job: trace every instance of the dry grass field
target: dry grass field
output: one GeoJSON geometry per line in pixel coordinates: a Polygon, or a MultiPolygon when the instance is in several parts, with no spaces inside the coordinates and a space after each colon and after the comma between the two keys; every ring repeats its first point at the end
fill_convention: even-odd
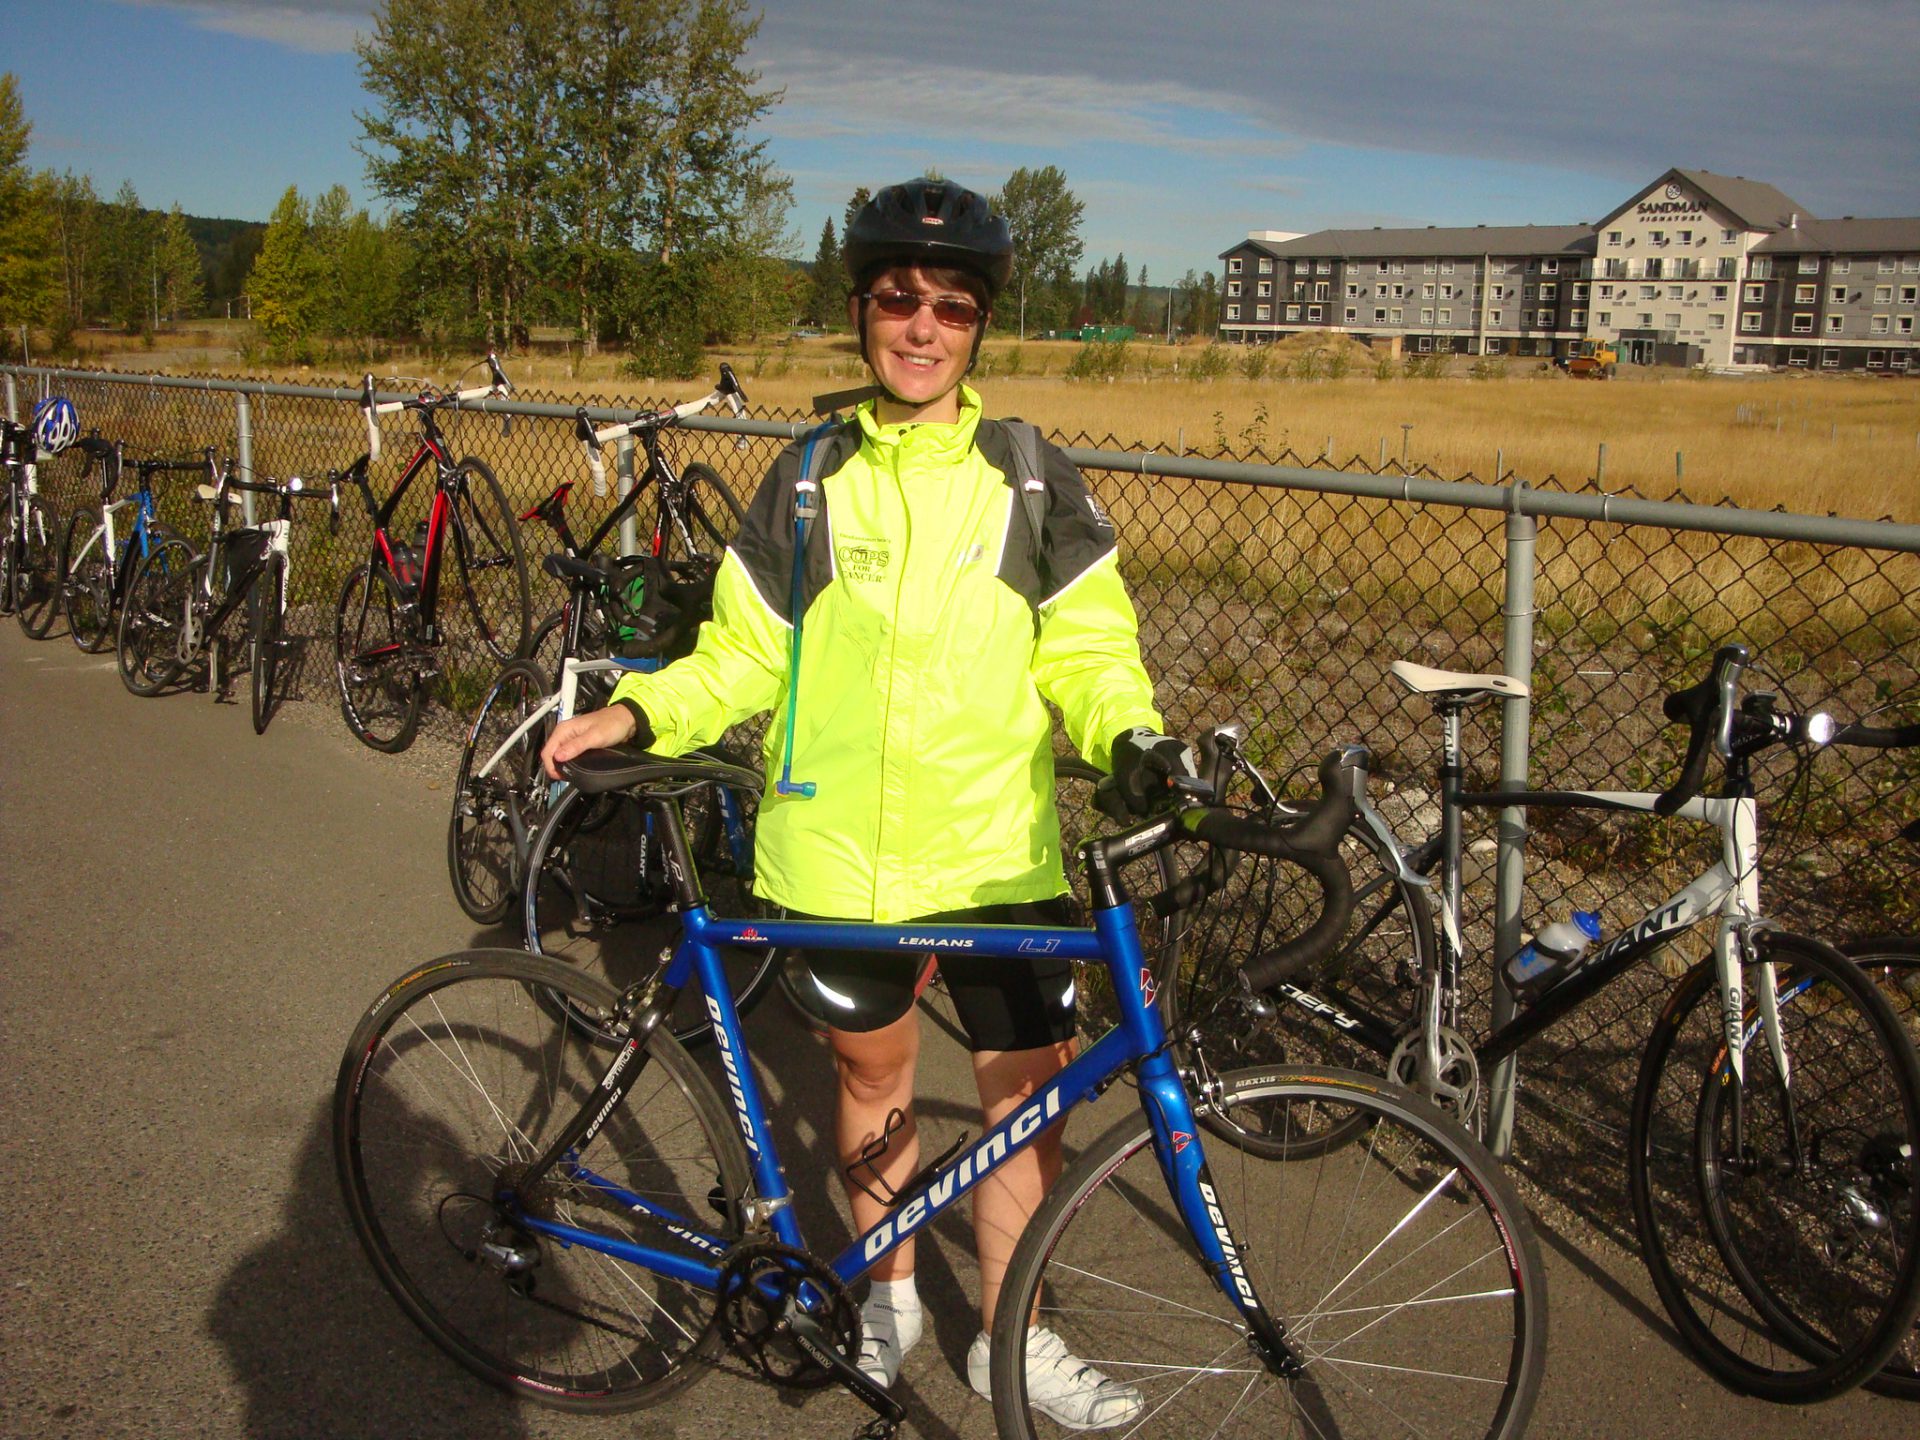
{"type": "MultiPolygon", "coordinates": [[[[1079,343],[995,341],[985,346],[979,383],[992,414],[1017,415],[1097,445],[1143,446],[1201,454],[1261,452],[1372,469],[1385,457],[1446,478],[1493,479],[1497,460],[1508,476],[1573,490],[1594,480],[1604,444],[1604,487],[1662,498],[1681,490],[1697,500],[1920,523],[1920,380],[1810,375],[1719,377],[1625,367],[1615,382],[1572,380],[1532,359],[1509,359],[1478,379],[1462,357],[1441,376],[1415,378],[1350,341],[1343,345],[1345,373],[1296,339],[1264,354],[1265,375],[1247,377],[1248,351],[1226,350],[1224,373],[1206,379],[1205,347],[1133,343],[1114,379],[1071,378],[1079,343]]],[[[757,410],[804,411],[815,394],[860,383],[865,376],[848,338],[824,335],[716,353],[739,370],[757,410]]],[[[684,396],[698,385],[627,376],[617,355],[587,357],[558,345],[509,362],[521,387],[589,398],[684,396]]],[[[126,369],[240,373],[239,326],[213,323],[161,338],[153,348],[85,335],[87,360],[126,369]]],[[[374,363],[375,372],[451,380],[468,358],[397,351],[374,363]]],[[[301,373],[317,382],[349,378],[361,367],[350,359],[301,373]]]]}

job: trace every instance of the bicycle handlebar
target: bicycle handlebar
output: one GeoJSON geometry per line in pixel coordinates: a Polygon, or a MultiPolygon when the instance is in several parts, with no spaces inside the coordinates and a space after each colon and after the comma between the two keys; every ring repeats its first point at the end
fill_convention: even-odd
{"type": "Polygon", "coordinates": [[[1654,812],[1669,817],[1698,794],[1704,782],[1709,746],[1724,758],[1731,756],[1735,689],[1740,673],[1750,663],[1751,653],[1744,645],[1730,644],[1717,651],[1708,678],[1686,689],[1667,695],[1662,708],[1669,722],[1685,722],[1689,727],[1689,741],[1679,780],[1655,801],[1654,812]]]}
{"type": "Polygon", "coordinates": [[[1844,726],[1835,731],[1829,743],[1863,748],[1886,749],[1899,749],[1920,747],[1920,721],[1896,727],[1876,727],[1855,723],[1844,726]]]}
{"type": "Polygon", "coordinates": [[[603,428],[595,429],[584,406],[575,411],[575,434],[585,451],[595,496],[604,496],[607,492],[605,469],[601,451],[604,446],[636,433],[656,432],[724,402],[737,419],[746,413],[746,393],[729,363],[721,362],[719,381],[714,390],[699,399],[659,410],[641,413],[603,428]]]}
{"type": "MultiPolygon", "coordinates": [[[[378,416],[407,410],[430,411],[476,399],[503,397],[512,392],[512,386],[493,352],[489,352],[485,360],[489,373],[488,385],[437,393],[429,388],[416,397],[394,401],[377,401],[374,376],[369,372],[363,375],[360,405],[367,431],[369,463],[378,463],[381,447],[378,416]]],[[[503,417],[503,423],[510,425],[510,417],[503,417]]]]}

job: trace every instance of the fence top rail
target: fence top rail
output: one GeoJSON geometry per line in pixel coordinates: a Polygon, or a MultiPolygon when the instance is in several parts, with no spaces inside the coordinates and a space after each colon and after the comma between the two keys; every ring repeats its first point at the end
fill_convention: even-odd
{"type": "MultiPolygon", "coordinates": [[[[1309,491],[1525,515],[1842,545],[1920,554],[1920,525],[1671,501],[1536,489],[1519,480],[1509,485],[1443,480],[1405,474],[1352,472],[1212,460],[1146,451],[1122,452],[1068,446],[1063,453],[1079,467],[1165,478],[1309,491]]],[[[358,387],[319,386],[8,364],[0,373],[164,389],[360,402],[358,387]]],[[[816,422],[693,417],[679,421],[680,429],[787,441],[804,435],[816,422]]],[[[583,407],[508,399],[462,401],[459,409],[532,418],[573,419],[583,407]]],[[[633,407],[584,406],[589,421],[601,426],[633,417],[633,407]]],[[[413,391],[377,391],[380,402],[413,398],[413,391]]]]}

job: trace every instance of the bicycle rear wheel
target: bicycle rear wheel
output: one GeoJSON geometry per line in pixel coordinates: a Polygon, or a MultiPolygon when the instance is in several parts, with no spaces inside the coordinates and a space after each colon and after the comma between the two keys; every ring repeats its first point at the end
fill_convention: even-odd
{"type": "Polygon", "coordinates": [[[184,666],[178,650],[197,566],[191,551],[184,541],[169,537],[154,547],[136,565],[120,615],[117,648],[118,671],[128,691],[138,696],[151,696],[175,681],[184,666]]]}
{"type": "Polygon", "coordinates": [[[53,507],[43,496],[31,496],[23,520],[21,562],[15,577],[17,619],[23,632],[30,638],[43,639],[51,628],[60,607],[61,589],[61,545],[53,507]]]}
{"type": "Polygon", "coordinates": [[[460,478],[453,510],[452,536],[455,564],[464,601],[483,647],[501,663],[527,653],[530,637],[530,594],[528,574],[520,530],[499,483],[485,462],[470,456],[461,461],[456,469],[460,478]]]}
{"type": "Polygon", "coordinates": [[[1307,1365],[1291,1381],[1272,1374],[1251,1347],[1245,1318],[1220,1292],[1167,1188],[1145,1116],[1133,1117],[1083,1153],[1044,1201],[1018,1242],[997,1307],[990,1381],[1001,1436],[1055,1436],[1064,1432],[1030,1396],[1023,1320],[1038,1307],[1038,1322],[1109,1379],[1104,1419],[1135,1437],[1359,1437],[1392,1436],[1508,1437],[1523,1434],[1545,1366],[1546,1278],[1522,1203],[1498,1164],[1468,1135],[1419,1099],[1354,1073],[1282,1069],[1222,1075],[1225,1119],[1256,1107],[1274,1134],[1350,1129],[1365,1140],[1294,1162],[1205,1140],[1212,1201],[1229,1227],[1248,1280],[1307,1365]]]}
{"type": "Polygon", "coordinates": [[[641,1205],[677,1219],[688,1255],[705,1254],[742,1233],[735,1201],[752,1185],[741,1143],[710,1084],[671,1037],[655,1032],[634,1090],[597,1135],[528,1190],[518,1183],[527,1166],[591,1103],[610,1056],[587,1041],[575,1014],[606,1018],[616,997],[604,985],[564,965],[511,951],[468,951],[431,962],[390,987],[358,1025],[339,1068],[333,1111],[333,1157],[352,1224],[383,1285],[434,1342],[479,1377],[532,1401],[574,1411],[617,1411],[659,1402],[705,1372],[717,1340],[710,1294],[580,1244],[566,1245],[515,1222],[527,1215],[658,1249],[675,1245],[674,1220],[648,1217],[641,1205]],[[566,997],[563,1007],[540,1002],[547,993],[566,997]]]}
{"type": "Polygon", "coordinates": [[[409,637],[401,593],[392,576],[384,569],[363,565],[348,575],[337,606],[335,630],[336,668],[343,717],[354,735],[371,748],[390,754],[405,750],[416,736],[423,699],[418,648],[409,637]]]}
{"type": "MultiPolygon", "coordinates": [[[[1920,1240],[1910,1202],[1904,1217],[1874,1197],[1914,1189],[1920,1132],[1920,1066],[1908,1036],[1873,983],[1839,953],[1804,937],[1762,932],[1759,955],[1772,960],[1789,1084],[1770,1051],[1754,1007],[1748,1006],[1743,1029],[1744,1082],[1734,1081],[1712,961],[1703,962],[1678,983],[1643,1054],[1629,1135],[1629,1181],[1642,1251],[1663,1305],[1692,1350],[1722,1382],[1741,1392],[1796,1404],[1830,1398],[1870,1377],[1911,1334],[1920,1295],[1920,1240]]],[[[1741,965],[1742,994],[1758,995],[1765,976],[1754,956],[1741,965]]]]}
{"type": "MultiPolygon", "coordinates": [[[[1399,880],[1389,845],[1357,819],[1342,844],[1342,856],[1354,881],[1355,902],[1347,933],[1317,971],[1253,998],[1240,983],[1240,966],[1259,951],[1297,932],[1318,911],[1318,885],[1292,865],[1242,854],[1228,884],[1202,911],[1181,913],[1159,1002],[1166,1026],[1179,1042],[1196,1029],[1211,1063],[1228,1066],[1316,1064],[1384,1074],[1389,1054],[1369,1043],[1358,1015],[1386,1033],[1398,1033],[1413,1023],[1417,981],[1437,953],[1432,911],[1424,889],[1399,880]]],[[[1359,1130],[1349,1127],[1310,1137],[1295,1129],[1285,1146],[1297,1158],[1314,1145],[1334,1147],[1352,1140],[1359,1130]]],[[[1267,1144],[1245,1120],[1238,1126],[1209,1125],[1209,1132],[1236,1146],[1267,1144]]]]}
{"type": "MultiPolygon", "coordinates": [[[[646,804],[627,791],[589,797],[568,786],[554,802],[527,856],[522,892],[526,945],[533,952],[563,960],[621,990],[652,975],[680,939],[679,916],[667,908],[674,894],[646,804]]],[[[729,918],[763,916],[767,910],[751,893],[753,796],[706,785],[680,798],[683,824],[712,913],[729,918]]],[[[739,1013],[747,1014],[773,982],[777,952],[755,949],[722,951],[739,1013]]],[[[667,1023],[681,1043],[695,1047],[711,1039],[711,1028],[697,983],[688,983],[667,1023]]]]}
{"type": "Polygon", "coordinates": [[[550,786],[541,772],[539,756],[551,722],[534,724],[489,768],[486,762],[537,712],[549,696],[546,681],[534,661],[520,660],[508,664],[484,699],[466,737],[459,764],[448,835],[448,858],[454,894],[464,912],[479,925],[498,925],[508,917],[519,897],[523,860],[545,813],[550,786]]]}
{"type": "Polygon", "coordinates": [[[113,574],[100,507],[89,505],[76,509],[70,517],[63,539],[60,566],[63,590],[63,607],[67,615],[70,638],[82,652],[97,653],[113,641],[113,574]]]}
{"type": "Polygon", "coordinates": [[[282,648],[286,566],[283,558],[276,554],[271,557],[249,589],[249,658],[252,724],[256,734],[264,733],[271,718],[282,648]]]}

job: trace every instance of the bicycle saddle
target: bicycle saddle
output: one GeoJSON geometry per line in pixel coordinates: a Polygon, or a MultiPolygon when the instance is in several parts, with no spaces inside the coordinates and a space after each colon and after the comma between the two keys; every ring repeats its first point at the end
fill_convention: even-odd
{"type": "Polygon", "coordinates": [[[1424,666],[1403,660],[1395,660],[1389,667],[1391,675],[1411,691],[1421,694],[1457,697],[1463,699],[1480,697],[1527,698],[1531,692],[1525,682],[1502,674],[1455,672],[1424,666]]]}

